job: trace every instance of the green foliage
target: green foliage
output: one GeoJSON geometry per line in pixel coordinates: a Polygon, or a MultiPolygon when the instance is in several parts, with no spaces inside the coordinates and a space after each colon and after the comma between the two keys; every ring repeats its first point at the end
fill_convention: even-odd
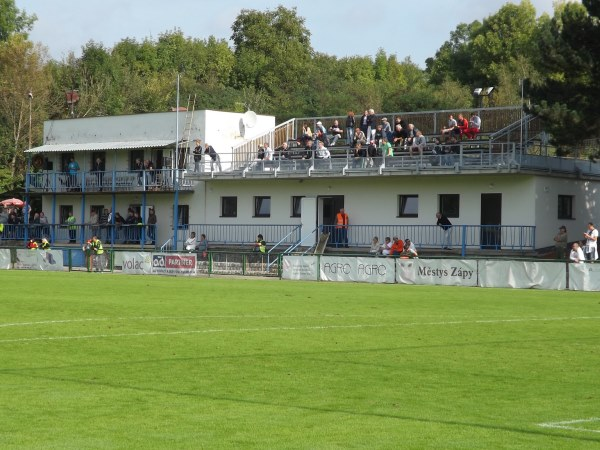
{"type": "Polygon", "coordinates": [[[0,0],[0,41],[6,41],[12,35],[16,33],[25,33],[30,30],[37,19],[36,15],[30,15],[16,7],[14,0],[0,0]]]}

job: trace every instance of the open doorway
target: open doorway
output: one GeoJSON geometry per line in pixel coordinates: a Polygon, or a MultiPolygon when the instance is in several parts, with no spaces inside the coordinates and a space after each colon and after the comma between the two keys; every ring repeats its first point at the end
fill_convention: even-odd
{"type": "Polygon", "coordinates": [[[330,238],[328,244],[335,246],[335,243],[333,239],[334,233],[336,215],[341,208],[344,208],[344,195],[332,195],[330,196],[318,196],[317,226],[322,226],[322,231],[325,233],[330,233],[330,238]]]}
{"type": "Polygon", "coordinates": [[[493,193],[489,194],[481,194],[481,222],[480,243],[481,249],[495,249],[497,250],[501,248],[501,240],[502,234],[501,230],[502,214],[502,194],[498,193],[493,193]]]}

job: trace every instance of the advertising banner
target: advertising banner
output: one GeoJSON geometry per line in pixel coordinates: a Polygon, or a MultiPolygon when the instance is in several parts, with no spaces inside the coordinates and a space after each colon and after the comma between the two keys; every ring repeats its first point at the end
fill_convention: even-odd
{"type": "Polygon", "coordinates": [[[170,254],[152,253],[152,274],[171,275],[182,275],[189,276],[196,275],[196,254],[170,254]]]}
{"type": "MultiPolygon", "coordinates": [[[[118,254],[120,259],[119,264],[122,268],[123,273],[132,274],[152,274],[152,253],[148,252],[119,252],[118,254]]],[[[115,255],[115,265],[117,265],[117,258],[115,255]]]]}
{"type": "Polygon", "coordinates": [[[377,283],[395,283],[395,273],[394,260],[390,258],[376,258],[320,256],[320,275],[322,280],[327,281],[347,281],[377,283]]]}
{"type": "Polygon", "coordinates": [[[317,264],[318,258],[315,256],[284,256],[282,260],[282,279],[297,280],[316,281],[318,273],[317,270],[317,264]]]}
{"type": "Polygon", "coordinates": [[[566,289],[566,263],[557,262],[503,261],[483,260],[479,262],[479,285],[482,287],[497,287],[549,289],[566,289]]]}
{"type": "Polygon", "coordinates": [[[477,286],[477,261],[473,260],[429,259],[422,259],[400,259],[396,260],[396,269],[398,283],[423,285],[442,285],[465,286],[477,286]]]}
{"type": "Polygon", "coordinates": [[[11,260],[10,249],[0,249],[0,270],[6,270],[11,268],[11,260]]]}
{"type": "Polygon", "coordinates": [[[15,267],[17,269],[53,271],[63,271],[63,252],[60,250],[47,250],[49,251],[39,250],[17,249],[15,267]]]}
{"type": "Polygon", "coordinates": [[[573,263],[568,265],[569,277],[569,290],[594,291],[600,291],[600,264],[580,263],[573,263]]]}

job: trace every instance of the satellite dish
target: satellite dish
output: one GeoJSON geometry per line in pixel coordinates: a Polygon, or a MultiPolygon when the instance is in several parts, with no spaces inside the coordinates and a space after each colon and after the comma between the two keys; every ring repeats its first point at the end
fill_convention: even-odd
{"type": "Polygon", "coordinates": [[[242,120],[245,127],[250,128],[254,127],[256,124],[257,120],[257,116],[255,112],[250,110],[248,110],[243,116],[242,120]]]}

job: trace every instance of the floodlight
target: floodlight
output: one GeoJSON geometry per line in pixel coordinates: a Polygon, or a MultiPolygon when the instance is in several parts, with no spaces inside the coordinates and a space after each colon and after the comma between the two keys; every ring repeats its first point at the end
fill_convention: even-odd
{"type": "Polygon", "coordinates": [[[484,96],[485,95],[489,96],[492,92],[494,89],[494,87],[487,87],[485,90],[484,96]]]}
{"type": "Polygon", "coordinates": [[[476,88],[475,90],[474,88],[473,94],[474,96],[478,96],[481,95],[482,89],[483,88],[476,88]]]}

